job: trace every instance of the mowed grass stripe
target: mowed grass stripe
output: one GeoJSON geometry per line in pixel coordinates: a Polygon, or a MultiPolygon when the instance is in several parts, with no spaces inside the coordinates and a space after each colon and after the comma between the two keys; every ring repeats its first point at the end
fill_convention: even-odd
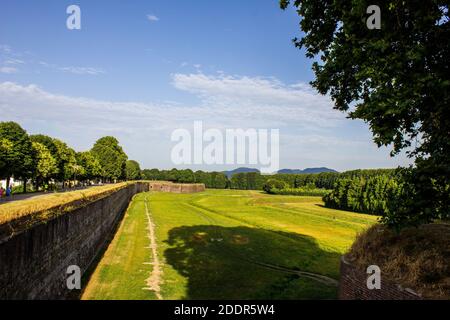
{"type": "Polygon", "coordinates": [[[93,274],[82,296],[82,299],[157,299],[153,292],[142,289],[152,269],[152,265],[144,264],[150,262],[151,253],[148,247],[150,243],[147,233],[147,220],[145,210],[145,194],[138,194],[133,198],[117,232],[93,274]]]}
{"type": "MultiPolygon", "coordinates": [[[[361,223],[361,219],[357,217],[358,221],[353,223],[347,212],[315,206],[315,210],[329,211],[334,212],[335,219],[330,218],[329,215],[322,217],[316,213],[310,214],[311,209],[307,202],[303,204],[303,208],[287,209],[289,205],[285,207],[281,208],[277,206],[268,205],[267,199],[264,205],[248,206],[238,205],[235,199],[231,201],[235,204],[225,208],[216,202],[213,196],[204,201],[190,202],[194,205],[220,215],[262,228],[281,230],[287,230],[315,237],[324,248],[341,251],[348,247],[348,242],[353,240],[357,232],[362,231],[376,221],[377,217],[373,216],[365,215],[365,224],[361,223]],[[337,220],[344,215],[347,221],[343,221],[337,220]],[[349,233],[349,228],[353,231],[349,233]]],[[[276,200],[275,203],[279,203],[283,196],[265,196],[272,197],[276,200]]],[[[313,199],[317,204],[319,198],[313,199]]],[[[246,202],[244,198],[240,201],[246,202]]],[[[255,195],[250,193],[251,196],[255,195]]]]}
{"type": "Polygon", "coordinates": [[[336,287],[301,275],[303,271],[338,279],[339,257],[351,244],[357,232],[375,221],[376,217],[355,214],[321,207],[320,198],[265,195],[256,191],[224,190],[206,190],[205,192],[192,194],[150,193],[136,196],[115,239],[116,245],[111,245],[96,271],[99,276],[93,276],[83,298],[96,299],[156,299],[154,295],[141,289],[149,273],[149,265],[145,266],[146,272],[139,273],[143,260],[148,261],[145,210],[142,201],[147,194],[149,207],[155,227],[158,255],[162,263],[161,295],[166,299],[329,299],[336,298],[336,287]],[[144,239],[144,246],[135,246],[137,237],[144,239]],[[130,284],[129,274],[136,274],[130,284]],[[122,283],[126,289],[119,288],[122,283]]]}

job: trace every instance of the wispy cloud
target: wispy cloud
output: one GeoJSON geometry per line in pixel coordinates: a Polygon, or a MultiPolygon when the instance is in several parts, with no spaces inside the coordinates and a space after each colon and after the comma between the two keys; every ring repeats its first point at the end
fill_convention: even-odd
{"type": "Polygon", "coordinates": [[[97,75],[105,73],[103,70],[95,68],[89,67],[78,67],[71,66],[67,67],[61,67],[58,69],[64,72],[68,72],[70,73],[84,75],[84,74],[91,75],[97,75]]]}
{"type": "MultiPolygon", "coordinates": [[[[176,88],[197,95],[200,103],[193,105],[176,102],[154,103],[110,101],[56,94],[45,90],[35,85],[23,85],[11,82],[0,82],[0,113],[3,121],[17,121],[34,133],[38,132],[50,134],[65,140],[79,150],[90,148],[96,138],[106,135],[115,135],[123,145],[130,156],[142,162],[143,166],[157,166],[165,168],[171,166],[170,154],[173,144],[170,140],[171,132],[178,128],[192,129],[193,121],[202,120],[205,128],[280,128],[281,144],[280,149],[281,163],[283,167],[300,168],[310,166],[332,166],[338,170],[359,167],[369,167],[394,166],[400,162],[407,163],[404,159],[394,161],[389,159],[388,151],[379,151],[372,142],[367,127],[362,126],[356,135],[351,137],[341,137],[340,133],[349,120],[342,121],[345,117],[333,109],[329,97],[317,95],[304,84],[287,84],[273,78],[218,75],[219,76],[201,74],[176,74],[172,76],[172,83],[176,88]]],[[[204,168],[210,170],[219,168],[204,168]]]]}
{"type": "Polygon", "coordinates": [[[10,46],[5,44],[0,44],[0,52],[6,53],[10,53],[12,51],[10,46]]]}
{"type": "Polygon", "coordinates": [[[13,65],[24,64],[25,62],[25,61],[18,59],[12,58],[7,59],[4,63],[9,65],[13,65]]]}
{"type": "Polygon", "coordinates": [[[0,73],[9,74],[17,73],[18,69],[14,67],[2,66],[4,67],[0,67],[0,73]]]}
{"type": "Polygon", "coordinates": [[[178,89],[192,93],[199,97],[203,106],[208,106],[217,110],[229,110],[241,116],[245,115],[250,118],[256,119],[260,118],[269,123],[276,123],[280,126],[294,124],[299,127],[316,129],[334,127],[346,117],[332,109],[333,105],[329,97],[320,95],[311,90],[307,84],[299,83],[292,85],[286,84],[274,78],[251,77],[245,76],[231,76],[223,74],[215,75],[206,75],[202,73],[195,73],[191,74],[172,74],[173,85],[178,89]]]}
{"type": "Polygon", "coordinates": [[[92,67],[70,66],[59,66],[55,64],[48,63],[44,61],[40,61],[39,63],[41,66],[63,72],[75,74],[80,75],[98,75],[103,74],[106,72],[104,70],[97,68],[92,67]]]}
{"type": "Polygon", "coordinates": [[[0,44],[0,73],[5,74],[10,74],[17,73],[19,70],[18,65],[24,64],[26,62],[22,60],[17,58],[16,59],[17,53],[13,52],[12,48],[8,45],[2,44],[0,44]]]}
{"type": "Polygon", "coordinates": [[[156,15],[151,14],[147,14],[146,16],[148,20],[152,22],[156,22],[160,20],[156,15]]]}

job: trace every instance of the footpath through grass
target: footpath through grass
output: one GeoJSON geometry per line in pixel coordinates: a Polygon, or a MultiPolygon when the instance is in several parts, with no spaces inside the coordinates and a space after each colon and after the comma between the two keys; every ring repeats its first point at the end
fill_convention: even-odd
{"type": "Polygon", "coordinates": [[[158,258],[162,265],[160,279],[160,294],[163,299],[334,299],[336,295],[340,255],[346,251],[354,240],[356,233],[376,222],[377,217],[324,208],[319,197],[308,197],[267,195],[257,191],[217,190],[209,190],[195,194],[147,193],[136,195],[113,241],[93,274],[83,295],[83,299],[157,299],[154,291],[144,289],[152,272],[152,252],[148,235],[148,221],[145,210],[145,200],[154,224],[158,258]]]}

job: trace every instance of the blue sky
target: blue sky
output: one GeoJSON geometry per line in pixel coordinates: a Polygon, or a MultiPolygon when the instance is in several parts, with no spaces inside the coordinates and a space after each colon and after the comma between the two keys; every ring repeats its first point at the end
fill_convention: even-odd
{"type": "MultiPolygon", "coordinates": [[[[307,84],[313,79],[310,60],[290,43],[292,38],[299,35],[298,17],[293,9],[280,11],[277,1],[261,0],[231,1],[60,1],[17,1],[7,0],[0,3],[0,120],[18,121],[29,133],[43,133],[63,139],[77,150],[89,149],[98,137],[111,134],[117,137],[130,157],[139,161],[143,167],[170,168],[171,132],[179,127],[192,128],[194,120],[202,120],[208,128],[280,128],[280,167],[299,168],[315,166],[326,166],[341,170],[357,168],[392,167],[409,163],[404,155],[391,159],[388,149],[376,149],[367,126],[359,121],[346,120],[343,114],[333,110],[330,99],[316,94],[307,84]],[[81,30],[68,30],[66,26],[66,9],[71,3],[81,7],[81,30]]],[[[217,170],[225,166],[190,166],[194,169],[217,170]]]]}

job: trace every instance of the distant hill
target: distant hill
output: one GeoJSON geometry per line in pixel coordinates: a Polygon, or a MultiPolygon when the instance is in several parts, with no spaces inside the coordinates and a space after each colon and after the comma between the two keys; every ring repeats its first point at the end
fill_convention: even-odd
{"type": "Polygon", "coordinates": [[[283,174],[308,174],[313,173],[332,172],[338,172],[336,170],[324,167],[319,167],[315,168],[307,168],[303,170],[299,169],[282,169],[278,171],[278,173],[283,174]]]}
{"type": "Polygon", "coordinates": [[[257,172],[259,173],[260,172],[259,170],[254,168],[241,167],[236,169],[228,171],[224,171],[224,174],[229,178],[233,177],[231,176],[237,173],[257,172]]]}
{"type": "MultiPolygon", "coordinates": [[[[336,170],[324,167],[319,167],[315,168],[307,168],[303,170],[299,169],[282,169],[277,172],[277,173],[282,174],[308,174],[312,173],[333,172],[338,172],[336,170]]],[[[234,174],[239,173],[256,172],[260,172],[259,170],[254,168],[241,167],[236,169],[228,171],[224,171],[224,174],[229,178],[231,178],[234,174]]]]}

